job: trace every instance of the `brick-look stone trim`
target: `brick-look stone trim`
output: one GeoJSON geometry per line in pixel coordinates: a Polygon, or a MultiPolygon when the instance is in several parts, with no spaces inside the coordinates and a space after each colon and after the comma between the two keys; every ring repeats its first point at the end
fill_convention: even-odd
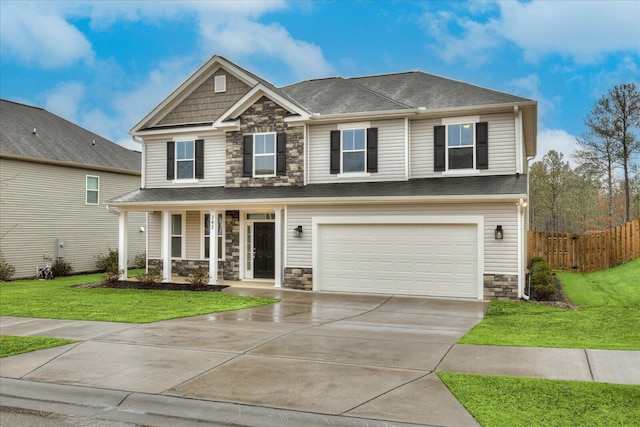
{"type": "Polygon", "coordinates": [[[283,287],[292,289],[307,290],[312,290],[312,268],[296,267],[286,267],[284,270],[284,280],[283,287]]]}
{"type": "Polygon", "coordinates": [[[304,164],[304,135],[302,126],[288,127],[283,118],[293,115],[269,98],[263,96],[240,115],[240,131],[226,132],[226,167],[225,188],[250,187],[293,186],[304,186],[303,168],[304,164]],[[261,133],[264,132],[287,133],[286,148],[286,175],[273,177],[243,177],[243,135],[248,134],[261,133]]]}
{"type": "Polygon", "coordinates": [[[484,274],[484,300],[491,300],[514,301],[518,300],[518,275],[496,274],[484,274]]]}

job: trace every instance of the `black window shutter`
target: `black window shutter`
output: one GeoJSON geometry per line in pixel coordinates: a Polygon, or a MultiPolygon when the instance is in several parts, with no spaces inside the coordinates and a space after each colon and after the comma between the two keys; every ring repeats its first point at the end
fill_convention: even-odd
{"type": "Polygon", "coordinates": [[[200,179],[204,178],[204,140],[200,139],[195,141],[195,178],[200,179]]]}
{"type": "Polygon", "coordinates": [[[476,169],[488,169],[488,122],[477,122],[476,125],[476,169]]]}
{"type": "Polygon", "coordinates": [[[253,173],[253,166],[252,162],[253,158],[253,135],[245,135],[243,138],[243,143],[244,147],[243,154],[243,177],[251,177],[253,173]]]}
{"type": "Polygon", "coordinates": [[[286,176],[286,133],[278,133],[277,136],[276,164],[276,170],[278,176],[286,176]]]}
{"type": "Polygon", "coordinates": [[[434,126],[434,171],[445,171],[445,157],[446,151],[445,142],[445,138],[446,126],[434,126]]]}
{"type": "Polygon", "coordinates": [[[378,128],[367,128],[367,172],[378,172],[378,128]]]}
{"type": "Polygon", "coordinates": [[[331,143],[330,148],[330,174],[336,174],[340,173],[340,130],[332,130],[330,134],[330,139],[331,143]]]}
{"type": "Polygon", "coordinates": [[[167,180],[173,180],[175,176],[174,170],[175,166],[175,142],[169,141],[167,144],[167,180]]]}

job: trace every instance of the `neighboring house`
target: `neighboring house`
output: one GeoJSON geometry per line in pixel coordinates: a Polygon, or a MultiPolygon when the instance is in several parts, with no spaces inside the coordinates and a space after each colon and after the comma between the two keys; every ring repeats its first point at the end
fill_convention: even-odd
{"type": "MultiPolygon", "coordinates": [[[[105,200],[140,187],[141,154],[127,149],[40,108],[0,99],[0,250],[6,261],[15,267],[15,278],[34,277],[36,269],[61,258],[72,265],[74,272],[96,271],[96,256],[118,248],[119,216],[106,210],[105,200]]],[[[129,218],[129,233],[122,233],[129,238],[131,261],[135,254],[145,251],[146,214],[136,214],[129,218]]]]}
{"type": "Polygon", "coordinates": [[[143,144],[142,188],[108,201],[123,214],[147,211],[149,265],[161,268],[165,282],[199,268],[209,269],[212,283],[223,279],[272,281],[274,286],[309,290],[401,294],[484,299],[523,297],[525,277],[525,221],[528,191],[527,163],[536,152],[537,102],[421,72],[411,72],[344,79],[338,77],[305,81],[279,88],[219,56],[212,57],[129,132],[143,144]]]}

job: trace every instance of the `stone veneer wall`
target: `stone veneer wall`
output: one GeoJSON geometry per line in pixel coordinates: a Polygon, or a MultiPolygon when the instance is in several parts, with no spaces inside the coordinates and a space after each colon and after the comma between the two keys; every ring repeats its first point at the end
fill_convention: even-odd
{"type": "Polygon", "coordinates": [[[223,270],[223,278],[226,280],[231,280],[236,281],[240,279],[240,215],[239,211],[225,211],[225,257],[226,261],[223,270]]]}
{"type": "Polygon", "coordinates": [[[518,275],[498,274],[484,274],[484,300],[491,300],[514,301],[518,300],[518,275]]]}
{"type": "Polygon", "coordinates": [[[283,287],[287,288],[305,290],[312,290],[312,268],[306,268],[286,267],[284,270],[283,287]]]}
{"type": "Polygon", "coordinates": [[[273,101],[264,96],[240,115],[240,131],[226,132],[226,169],[225,188],[250,187],[293,186],[304,186],[303,168],[304,143],[303,126],[290,127],[284,122],[284,118],[292,114],[273,101]],[[248,134],[267,132],[286,133],[287,137],[286,146],[286,175],[273,177],[243,177],[243,135],[248,134]]]}

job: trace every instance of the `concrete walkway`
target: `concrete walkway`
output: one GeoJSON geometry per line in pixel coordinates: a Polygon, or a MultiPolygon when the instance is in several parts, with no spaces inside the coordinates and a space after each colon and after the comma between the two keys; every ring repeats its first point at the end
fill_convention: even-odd
{"type": "Polygon", "coordinates": [[[228,293],[278,297],[281,303],[256,308],[145,324],[132,324],[1,317],[0,333],[12,335],[34,335],[76,339],[80,343],[0,359],[0,405],[149,425],[188,425],[205,422],[211,425],[371,426],[414,425],[460,426],[478,425],[433,372],[446,371],[604,382],[640,385],[640,352],[455,345],[456,341],[481,320],[487,307],[486,302],[373,295],[330,294],[271,289],[227,288],[228,293]]]}

